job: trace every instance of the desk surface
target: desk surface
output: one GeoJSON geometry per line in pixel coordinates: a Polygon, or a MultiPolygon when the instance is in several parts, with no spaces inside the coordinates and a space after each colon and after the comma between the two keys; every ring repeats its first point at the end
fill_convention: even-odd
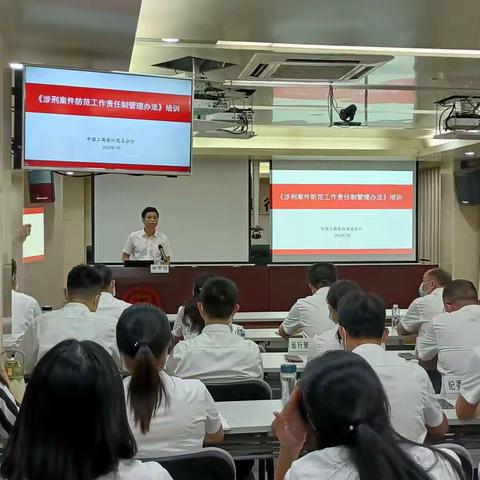
{"type": "MultiPolygon", "coordinates": [[[[286,352],[269,352],[265,353],[262,353],[263,369],[265,373],[279,373],[282,364],[291,363],[286,360],[285,359],[286,352]]],[[[304,359],[302,363],[294,363],[297,367],[297,372],[301,372],[304,370],[306,363],[306,356],[302,355],[297,355],[304,359]]]]}
{"type": "MultiPolygon", "coordinates": [[[[271,433],[271,424],[273,420],[273,412],[282,410],[282,400],[262,400],[260,401],[219,402],[216,404],[220,412],[226,419],[230,426],[229,434],[267,433],[271,433]]],[[[450,425],[454,426],[467,425],[480,425],[480,417],[472,420],[462,421],[458,419],[454,409],[444,410],[450,425]]]]}

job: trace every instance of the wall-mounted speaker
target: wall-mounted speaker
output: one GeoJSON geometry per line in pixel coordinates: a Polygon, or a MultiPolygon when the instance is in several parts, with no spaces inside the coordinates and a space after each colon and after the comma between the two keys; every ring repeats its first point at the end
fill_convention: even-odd
{"type": "Polygon", "coordinates": [[[455,180],[457,196],[460,206],[465,206],[480,205],[480,170],[460,170],[455,173],[455,180]]]}
{"type": "Polygon", "coordinates": [[[36,171],[29,171],[28,176],[30,199],[30,203],[53,203],[55,199],[54,177],[51,171],[38,170],[36,171]]]}

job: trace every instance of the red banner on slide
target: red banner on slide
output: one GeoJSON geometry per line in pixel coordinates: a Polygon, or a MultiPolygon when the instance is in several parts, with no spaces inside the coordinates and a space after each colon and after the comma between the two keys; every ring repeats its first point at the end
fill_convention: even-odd
{"type": "Polygon", "coordinates": [[[180,122],[191,123],[192,111],[191,96],[145,92],[59,85],[28,83],[26,87],[26,95],[25,106],[26,112],[80,116],[89,116],[159,121],[180,122]]]}
{"type": "Polygon", "coordinates": [[[409,255],[413,254],[413,249],[398,249],[394,248],[390,249],[387,248],[383,249],[351,249],[345,248],[347,249],[272,249],[272,255],[348,255],[390,255],[394,254],[397,255],[409,255]]]}
{"type": "Polygon", "coordinates": [[[307,184],[277,184],[271,186],[271,195],[272,209],[313,209],[317,210],[328,209],[414,209],[414,191],[412,185],[329,185],[307,184]]]}

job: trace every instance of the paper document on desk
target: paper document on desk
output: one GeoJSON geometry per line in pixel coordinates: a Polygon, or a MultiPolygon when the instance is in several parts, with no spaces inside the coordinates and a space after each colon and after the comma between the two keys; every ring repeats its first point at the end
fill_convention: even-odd
{"type": "Polygon", "coordinates": [[[229,423],[225,417],[220,413],[219,413],[223,430],[225,431],[229,431],[231,428],[230,424],[229,423]]]}

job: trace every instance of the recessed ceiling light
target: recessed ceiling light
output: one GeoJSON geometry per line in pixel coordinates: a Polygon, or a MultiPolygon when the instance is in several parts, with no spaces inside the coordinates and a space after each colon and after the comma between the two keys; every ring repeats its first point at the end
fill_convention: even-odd
{"type": "Polygon", "coordinates": [[[179,42],[179,38],[161,38],[162,41],[166,43],[175,43],[179,42]]]}
{"type": "Polygon", "coordinates": [[[465,152],[465,155],[468,156],[474,156],[475,154],[475,152],[473,151],[472,151],[465,152]]]}
{"type": "Polygon", "coordinates": [[[9,65],[11,69],[18,70],[22,70],[23,68],[23,64],[14,62],[11,62],[9,65]]]}
{"type": "Polygon", "coordinates": [[[72,171],[68,171],[67,170],[66,175],[73,176],[74,174],[74,172],[72,171]]]}

